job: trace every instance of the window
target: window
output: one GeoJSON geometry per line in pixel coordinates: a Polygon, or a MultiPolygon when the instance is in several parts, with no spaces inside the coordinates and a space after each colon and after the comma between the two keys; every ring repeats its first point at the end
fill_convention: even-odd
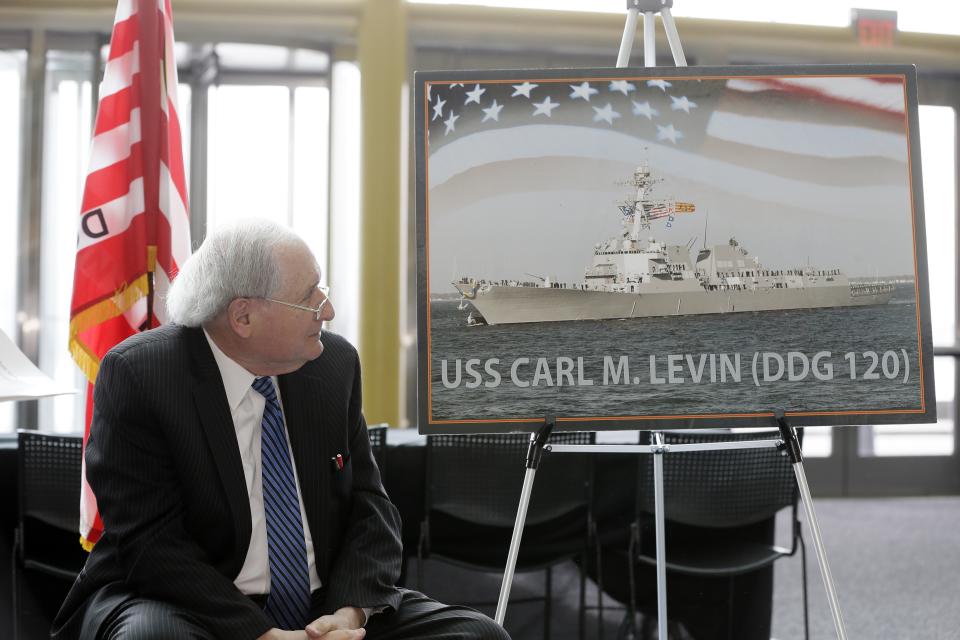
{"type": "MultiPolygon", "coordinates": [[[[935,346],[952,346],[956,339],[957,248],[956,243],[956,112],[952,107],[920,105],[920,137],[924,204],[933,342],[935,346]]],[[[935,388],[938,407],[938,422],[933,425],[884,425],[862,430],[859,436],[859,451],[862,456],[898,456],[929,455],[948,456],[954,452],[955,427],[953,416],[956,364],[953,357],[941,356],[934,359],[935,388]]]]}
{"type": "MultiPolygon", "coordinates": [[[[0,146],[0,219],[3,223],[4,232],[0,234],[0,273],[4,274],[0,281],[0,329],[15,342],[17,338],[16,317],[17,302],[18,256],[17,245],[21,158],[21,109],[26,56],[26,51],[0,50],[0,104],[0,140],[9,141],[0,146]]],[[[3,401],[0,405],[0,433],[11,432],[15,429],[15,403],[3,401]]]]}
{"type": "Polygon", "coordinates": [[[328,153],[329,89],[325,87],[302,86],[296,87],[261,85],[223,85],[209,89],[209,126],[207,228],[213,229],[241,218],[264,217],[289,226],[300,234],[307,242],[326,274],[327,252],[328,153]]]}
{"type": "Polygon", "coordinates": [[[89,51],[49,50],[46,57],[46,85],[44,101],[44,130],[40,283],[40,311],[39,368],[57,381],[76,388],[78,393],[39,400],[38,425],[41,429],[58,432],[75,432],[82,429],[86,400],[86,379],[75,364],[68,350],[68,336],[76,247],[77,222],[88,160],[93,114],[92,78],[94,71],[93,53],[89,51]]]}

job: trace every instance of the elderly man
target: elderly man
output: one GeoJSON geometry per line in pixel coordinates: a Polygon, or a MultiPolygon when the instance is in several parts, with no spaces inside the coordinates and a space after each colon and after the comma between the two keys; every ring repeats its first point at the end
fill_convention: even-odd
{"type": "Polygon", "coordinates": [[[301,239],[281,226],[258,220],[213,233],[183,267],[167,299],[172,324],[130,338],[112,350],[102,361],[95,389],[95,409],[86,456],[87,477],[97,497],[105,531],[64,602],[52,629],[52,638],[128,639],[217,638],[241,639],[470,638],[498,640],[508,637],[501,627],[472,609],[440,604],[418,593],[394,587],[402,563],[398,513],[385,494],[370,448],[361,409],[360,375],[357,351],[339,336],[321,333],[322,324],[335,316],[313,255],[301,239]]]}

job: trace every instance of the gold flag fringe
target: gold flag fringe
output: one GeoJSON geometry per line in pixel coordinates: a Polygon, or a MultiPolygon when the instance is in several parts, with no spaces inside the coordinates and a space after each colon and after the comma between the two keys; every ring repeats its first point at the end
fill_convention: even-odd
{"type": "Polygon", "coordinates": [[[80,544],[84,550],[88,553],[92,551],[92,550],[95,545],[95,543],[89,541],[85,536],[81,535],[80,538],[80,544]]]}
{"type": "Polygon", "coordinates": [[[148,273],[144,273],[131,284],[121,287],[109,298],[105,299],[82,311],[71,319],[69,327],[69,349],[73,358],[90,383],[94,383],[99,367],[99,358],[84,344],[77,338],[80,333],[92,327],[125,313],[140,299],[148,295],[148,273]]]}

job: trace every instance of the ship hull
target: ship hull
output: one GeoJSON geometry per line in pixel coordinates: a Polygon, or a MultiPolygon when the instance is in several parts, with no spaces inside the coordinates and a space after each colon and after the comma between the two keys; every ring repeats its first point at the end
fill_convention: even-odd
{"type": "Polygon", "coordinates": [[[852,296],[849,285],[822,285],[813,287],[707,291],[697,285],[678,292],[674,282],[670,291],[627,293],[561,288],[496,285],[474,291],[473,285],[454,283],[456,287],[473,305],[488,324],[504,324],[561,321],[617,319],[668,316],[696,315],[876,305],[888,303],[893,294],[893,290],[852,296]]]}

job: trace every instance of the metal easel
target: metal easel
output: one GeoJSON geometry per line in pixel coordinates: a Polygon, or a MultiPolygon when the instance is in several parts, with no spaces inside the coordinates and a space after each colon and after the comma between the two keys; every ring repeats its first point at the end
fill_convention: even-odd
{"type": "MultiPolygon", "coordinates": [[[[544,451],[558,453],[609,453],[654,455],[654,477],[658,636],[660,640],[668,639],[668,623],[666,589],[665,524],[663,456],[672,452],[708,451],[776,447],[789,455],[796,478],[807,522],[810,529],[838,640],[847,640],[836,591],[802,462],[802,454],[795,428],[788,425],[783,410],[775,410],[773,419],[780,432],[781,439],[664,445],[662,432],[653,431],[653,445],[546,445],[556,422],[555,416],[547,416],[538,431],[532,433],[526,461],[526,471],[495,617],[497,624],[503,624],[530,498],[537,470],[544,451]]],[[[655,28],[656,13],[660,13],[675,65],[682,68],[687,65],[671,11],[673,0],[627,0],[627,17],[616,66],[622,68],[628,66],[639,14],[644,16],[644,67],[656,67],[655,28]]]]}

